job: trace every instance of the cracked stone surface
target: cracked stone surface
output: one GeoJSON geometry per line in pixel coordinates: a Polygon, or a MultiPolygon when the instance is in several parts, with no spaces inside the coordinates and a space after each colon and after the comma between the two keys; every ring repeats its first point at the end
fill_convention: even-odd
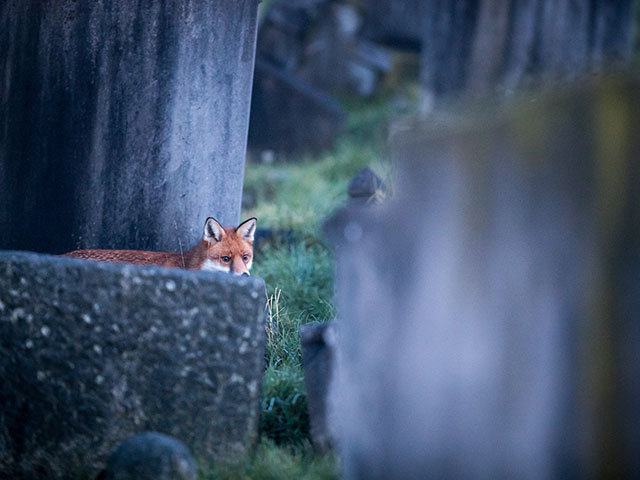
{"type": "Polygon", "coordinates": [[[212,272],[193,272],[155,267],[100,263],[21,252],[0,251],[0,398],[0,478],[16,476],[58,478],[84,474],[95,475],[115,446],[134,433],[151,430],[170,435],[185,443],[200,462],[241,454],[254,440],[257,430],[265,345],[264,330],[265,290],[263,280],[212,272]]]}

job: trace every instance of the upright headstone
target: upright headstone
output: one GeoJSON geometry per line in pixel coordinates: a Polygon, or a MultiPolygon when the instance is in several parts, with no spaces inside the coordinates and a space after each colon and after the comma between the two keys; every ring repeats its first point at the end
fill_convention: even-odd
{"type": "Polygon", "coordinates": [[[219,459],[232,460],[247,453],[257,436],[265,342],[264,319],[264,283],[257,278],[232,276],[221,272],[205,272],[94,262],[22,252],[0,252],[0,455],[0,478],[46,478],[50,479],[93,478],[104,466],[110,452],[124,439],[140,431],[158,431],[182,440],[202,466],[219,459]]]}
{"type": "Polygon", "coordinates": [[[225,224],[237,224],[239,219],[255,48],[257,0],[196,0],[80,2],[74,0],[36,1],[7,0],[0,3],[0,201],[0,248],[58,253],[78,248],[128,248],[176,251],[198,240],[204,220],[212,215],[225,224]]]}
{"type": "Polygon", "coordinates": [[[473,116],[471,111],[449,126],[416,125],[397,135],[391,147],[400,172],[395,199],[378,210],[356,208],[341,212],[328,227],[337,246],[338,366],[331,400],[346,479],[503,478],[638,478],[640,474],[640,387],[639,273],[640,269],[640,85],[630,81],[609,80],[577,90],[546,96],[505,111],[473,116]]]}

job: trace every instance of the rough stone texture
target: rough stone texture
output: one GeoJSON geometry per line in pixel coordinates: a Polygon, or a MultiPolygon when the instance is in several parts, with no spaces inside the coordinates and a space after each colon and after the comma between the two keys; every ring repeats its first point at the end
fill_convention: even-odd
{"type": "Polygon", "coordinates": [[[129,438],[122,442],[110,457],[105,470],[99,480],[197,480],[197,464],[184,444],[176,439],[154,432],[146,432],[129,438]]]}
{"type": "Polygon", "coordinates": [[[490,94],[497,90],[508,92],[518,87],[534,85],[543,81],[562,79],[573,79],[587,72],[601,69],[612,64],[626,64],[631,60],[633,35],[633,0],[624,0],[616,2],[585,0],[558,3],[554,0],[532,0],[513,2],[486,0],[462,0],[454,2],[423,2],[419,14],[423,19],[421,80],[427,106],[440,97],[452,97],[469,94],[479,95],[490,94]]]}
{"type": "Polygon", "coordinates": [[[335,99],[284,73],[266,62],[256,60],[256,70],[251,111],[249,142],[250,148],[255,150],[268,149],[284,154],[318,152],[331,146],[343,127],[345,119],[345,112],[335,99]]]}
{"type": "Polygon", "coordinates": [[[335,332],[335,326],[332,322],[323,324],[308,324],[300,326],[300,333],[302,352],[302,356],[311,430],[311,436],[314,446],[320,450],[328,450],[334,445],[327,416],[328,394],[334,366],[335,332]]]}
{"type": "Polygon", "coordinates": [[[152,429],[182,440],[200,461],[206,462],[244,452],[256,435],[264,364],[264,312],[266,303],[264,285],[260,279],[217,273],[100,263],[20,252],[0,252],[0,463],[0,478],[70,478],[88,473],[93,478],[117,444],[133,433],[152,429]]]}
{"type": "Polygon", "coordinates": [[[180,246],[192,246],[200,238],[202,221],[212,215],[224,224],[237,224],[239,219],[255,48],[257,0],[170,0],[87,2],[68,0],[29,1],[3,0],[0,4],[0,231],[0,248],[59,253],[79,248],[123,248],[177,251],[180,246]],[[47,235],[34,235],[34,225],[46,225],[47,235]]]}
{"type": "Polygon", "coordinates": [[[338,328],[337,373],[331,398],[346,479],[503,478],[639,478],[640,413],[640,328],[639,279],[640,271],[640,87],[636,82],[608,80],[571,90],[539,97],[501,112],[466,112],[448,125],[418,124],[396,135],[391,148],[399,173],[396,198],[379,209],[356,208],[341,212],[327,227],[336,244],[338,328]]]}

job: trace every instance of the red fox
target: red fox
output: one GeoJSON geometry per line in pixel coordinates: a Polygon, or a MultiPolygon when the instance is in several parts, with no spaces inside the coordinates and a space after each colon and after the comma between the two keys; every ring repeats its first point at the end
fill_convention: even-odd
{"type": "Polygon", "coordinates": [[[210,217],[205,221],[203,238],[196,246],[185,252],[157,252],[133,250],[77,250],[63,254],[63,256],[100,261],[129,263],[143,265],[155,265],[195,270],[213,270],[229,272],[238,275],[248,276],[253,263],[253,243],[257,220],[253,218],[248,219],[236,227],[223,227],[214,218],[210,217]]]}

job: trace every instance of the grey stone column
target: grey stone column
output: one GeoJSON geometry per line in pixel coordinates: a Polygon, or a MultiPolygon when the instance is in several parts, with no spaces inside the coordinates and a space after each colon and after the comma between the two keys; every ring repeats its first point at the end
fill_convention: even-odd
{"type": "Polygon", "coordinates": [[[206,216],[213,216],[227,225],[239,220],[255,48],[257,0],[171,0],[88,2],[65,0],[7,0],[0,7],[0,232],[0,248],[22,249],[56,253],[76,248],[123,248],[173,250],[190,247],[199,237],[206,216]]]}

